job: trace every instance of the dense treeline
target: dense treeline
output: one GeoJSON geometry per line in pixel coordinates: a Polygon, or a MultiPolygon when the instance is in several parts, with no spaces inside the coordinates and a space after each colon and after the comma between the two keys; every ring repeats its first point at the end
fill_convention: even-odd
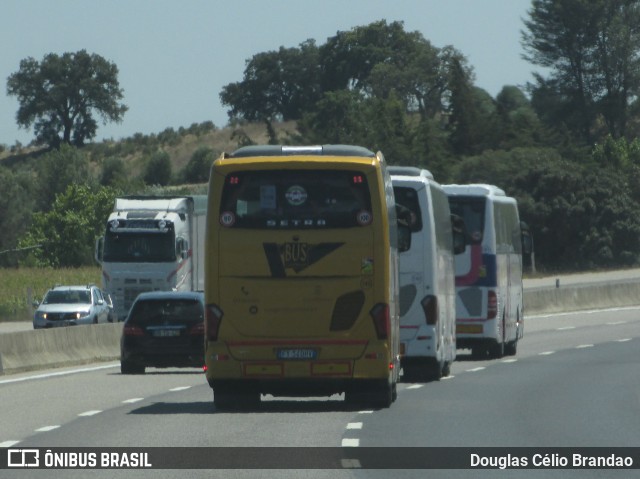
{"type": "MultiPolygon", "coordinates": [[[[640,0],[534,0],[523,25],[522,42],[528,62],[543,69],[528,85],[505,85],[495,98],[474,84],[474,73],[463,54],[451,46],[435,47],[419,32],[405,31],[403,23],[381,21],[339,32],[319,46],[312,40],[278,50],[258,53],[247,60],[242,80],[226,85],[220,94],[236,132],[238,146],[253,142],[241,127],[248,122],[264,123],[271,143],[334,143],[357,144],[383,151],[390,164],[414,165],[430,169],[441,183],[485,182],[497,184],[519,200],[522,217],[534,231],[537,268],[548,270],[630,266],[640,263],[640,101],[640,0]],[[283,121],[296,121],[298,132],[290,137],[276,134],[277,126],[283,121]]],[[[0,249],[48,244],[11,257],[33,264],[76,265],[90,263],[96,231],[91,225],[103,211],[98,203],[121,193],[141,192],[150,185],[205,181],[215,151],[205,145],[193,151],[190,161],[174,173],[173,160],[164,146],[182,141],[178,132],[168,131],[150,139],[138,136],[119,143],[120,155],[92,144],[80,149],[64,146],[37,159],[33,170],[0,168],[0,190],[12,193],[0,197],[0,249]],[[69,256],[69,247],[54,249],[56,227],[61,235],[73,234],[77,243],[69,256]],[[121,151],[133,147],[139,152],[135,176],[121,151]]],[[[1,264],[19,260],[0,255],[1,264]]]]}

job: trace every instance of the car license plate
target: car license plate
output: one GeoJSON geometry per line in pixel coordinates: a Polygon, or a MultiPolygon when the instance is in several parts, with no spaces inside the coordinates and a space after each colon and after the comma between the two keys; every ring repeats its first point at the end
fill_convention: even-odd
{"type": "Polygon", "coordinates": [[[161,329],[159,330],[154,330],[153,332],[153,336],[158,337],[175,337],[180,335],[180,330],[174,329],[161,329]]]}
{"type": "Polygon", "coordinates": [[[283,360],[312,360],[317,358],[317,350],[313,349],[301,349],[297,348],[295,349],[279,349],[277,352],[277,358],[283,360]]]}

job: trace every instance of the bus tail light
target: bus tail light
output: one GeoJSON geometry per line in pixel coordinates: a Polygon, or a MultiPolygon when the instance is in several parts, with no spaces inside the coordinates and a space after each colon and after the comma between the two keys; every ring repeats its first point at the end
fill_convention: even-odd
{"type": "Polygon", "coordinates": [[[487,319],[494,319],[497,317],[498,309],[498,301],[496,291],[488,291],[487,306],[487,319]]]}
{"type": "Polygon", "coordinates": [[[205,309],[205,331],[207,340],[212,341],[216,341],[218,337],[218,333],[223,315],[223,311],[215,304],[208,304],[205,309]]]}
{"type": "Polygon", "coordinates": [[[390,322],[390,316],[389,305],[382,303],[378,303],[370,310],[370,314],[373,320],[375,329],[376,330],[377,338],[381,340],[389,338],[391,325],[390,322]]]}
{"type": "Polygon", "coordinates": [[[421,305],[425,316],[425,320],[427,325],[432,326],[436,325],[438,321],[439,312],[438,307],[437,297],[433,295],[426,295],[421,301],[421,305]]]}

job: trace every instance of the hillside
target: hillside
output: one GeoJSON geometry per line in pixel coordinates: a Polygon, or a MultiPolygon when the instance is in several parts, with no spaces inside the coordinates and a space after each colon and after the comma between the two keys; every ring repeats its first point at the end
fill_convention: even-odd
{"type": "MultiPolygon", "coordinates": [[[[85,145],[83,149],[95,166],[100,165],[105,158],[118,157],[124,161],[130,174],[135,175],[139,174],[147,157],[159,149],[169,154],[174,172],[181,170],[189,161],[194,151],[201,147],[210,147],[217,155],[224,151],[228,152],[247,144],[265,144],[269,142],[269,137],[265,123],[254,123],[240,124],[218,129],[209,123],[176,129],[169,128],[157,134],[145,135],[138,133],[132,136],[118,140],[106,140],[85,145]]],[[[10,167],[27,164],[48,150],[42,147],[27,146],[18,148],[6,148],[0,151],[0,165],[10,167]]],[[[279,143],[291,143],[296,134],[296,122],[273,123],[279,143]]]]}

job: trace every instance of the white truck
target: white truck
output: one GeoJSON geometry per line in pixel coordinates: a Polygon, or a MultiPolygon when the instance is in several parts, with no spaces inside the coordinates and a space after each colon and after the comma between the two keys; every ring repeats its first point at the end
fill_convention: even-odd
{"type": "Polygon", "coordinates": [[[204,252],[207,200],[207,195],[188,196],[128,196],[116,198],[113,212],[109,215],[104,236],[96,240],[95,259],[102,267],[102,288],[111,295],[114,303],[115,314],[119,321],[124,321],[135,298],[142,292],[174,290],[185,291],[202,291],[204,287],[204,252]]]}

